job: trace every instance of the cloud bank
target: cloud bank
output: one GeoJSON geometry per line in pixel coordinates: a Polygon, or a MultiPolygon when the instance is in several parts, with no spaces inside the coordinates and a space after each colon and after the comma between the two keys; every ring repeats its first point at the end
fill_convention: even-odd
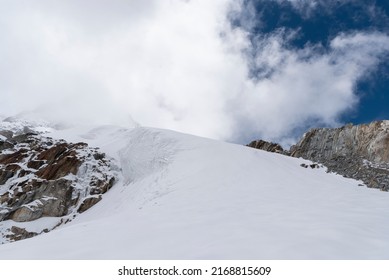
{"type": "Polygon", "coordinates": [[[145,126],[161,127],[213,138],[244,143],[255,138],[261,138],[289,143],[299,130],[314,125],[337,125],[340,115],[354,108],[358,101],[354,91],[356,81],[372,72],[389,48],[389,37],[381,32],[340,34],[331,41],[330,49],[324,51],[320,46],[308,45],[301,49],[289,48],[287,42],[293,34],[283,30],[250,38],[249,31],[232,25],[230,15],[251,18],[241,10],[244,2],[223,0],[207,1],[203,0],[181,1],[132,0],[128,1],[63,1],[3,1],[0,13],[0,33],[3,42],[0,46],[0,114],[13,115],[23,111],[34,111],[51,120],[58,121],[128,124],[130,118],[145,126]]]}

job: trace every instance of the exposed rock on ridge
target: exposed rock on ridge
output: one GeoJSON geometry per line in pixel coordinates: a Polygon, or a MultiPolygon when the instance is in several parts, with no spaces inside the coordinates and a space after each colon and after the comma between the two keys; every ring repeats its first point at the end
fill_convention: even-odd
{"type": "Polygon", "coordinates": [[[246,146],[250,147],[267,151],[269,152],[273,152],[283,154],[288,154],[288,152],[283,149],[280,144],[265,141],[263,140],[256,140],[251,142],[246,146]]]}
{"type": "Polygon", "coordinates": [[[313,129],[306,133],[298,143],[290,148],[290,151],[283,154],[289,154],[294,157],[299,157],[320,163],[326,166],[329,172],[334,172],[347,177],[363,181],[368,187],[377,188],[387,191],[389,190],[389,121],[377,121],[369,124],[357,125],[347,125],[336,129],[325,128],[313,129]]]}
{"type": "Polygon", "coordinates": [[[389,190],[389,121],[377,121],[369,124],[357,125],[347,125],[340,128],[330,129],[326,128],[318,129],[313,129],[304,135],[302,139],[294,146],[291,147],[290,152],[293,157],[300,157],[321,163],[327,166],[329,172],[335,172],[344,176],[356,179],[361,180],[369,187],[385,190],[389,190]]]}
{"type": "Polygon", "coordinates": [[[320,152],[321,157],[329,158],[340,155],[358,155],[369,161],[377,163],[381,163],[385,164],[389,163],[389,121],[377,121],[369,124],[355,125],[347,125],[340,128],[331,129],[327,128],[313,129],[306,133],[300,141],[296,145],[291,147],[292,156],[297,156],[318,157],[317,152],[320,152]]]}
{"type": "Polygon", "coordinates": [[[14,222],[20,223],[33,221],[45,217],[61,217],[55,224],[48,228],[42,228],[39,233],[43,232],[47,232],[59,224],[73,219],[77,214],[85,211],[102,199],[101,195],[111,188],[115,180],[115,174],[112,170],[114,166],[113,162],[97,149],[88,147],[86,143],[68,143],[63,140],[56,140],[31,132],[14,135],[13,131],[0,131],[0,222],[6,222],[10,225],[3,233],[0,226],[0,232],[10,240],[18,240],[34,236],[38,233],[30,232],[23,228],[16,227],[14,222]]]}

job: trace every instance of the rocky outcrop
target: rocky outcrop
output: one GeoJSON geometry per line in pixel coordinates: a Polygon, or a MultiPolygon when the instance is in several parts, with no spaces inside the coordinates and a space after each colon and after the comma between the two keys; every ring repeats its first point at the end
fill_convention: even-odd
{"type": "Polygon", "coordinates": [[[288,154],[288,152],[283,149],[280,144],[265,141],[263,140],[256,140],[251,142],[246,146],[251,147],[257,149],[265,150],[265,151],[283,154],[288,154]]]}
{"type": "Polygon", "coordinates": [[[99,202],[102,198],[102,196],[100,195],[96,196],[89,197],[84,199],[77,211],[80,213],[82,213],[87,210],[94,205],[99,202]]]}
{"type": "MultiPolygon", "coordinates": [[[[377,121],[369,124],[355,125],[350,124],[339,128],[325,128],[313,129],[306,133],[298,143],[290,148],[290,150],[281,152],[281,153],[295,157],[299,157],[323,164],[327,167],[328,172],[334,172],[349,178],[352,178],[363,181],[368,187],[382,189],[380,190],[389,191],[389,121],[377,121]]],[[[260,143],[257,145],[250,144],[249,146],[273,152],[282,151],[276,144],[263,141],[255,141],[251,143],[260,143]]],[[[301,165],[307,169],[308,165],[301,165]]]]}
{"type": "Polygon", "coordinates": [[[301,140],[296,145],[291,147],[292,157],[305,156],[311,158],[332,158],[338,156],[353,155],[357,155],[369,161],[384,164],[389,163],[389,121],[377,121],[370,124],[354,125],[349,124],[340,128],[331,129],[327,128],[313,129],[305,134],[301,140]]]}
{"type": "Polygon", "coordinates": [[[10,235],[9,233],[6,237],[13,241],[18,241],[24,239],[33,237],[39,234],[35,232],[30,232],[23,228],[12,226],[10,230],[10,235]]]}
{"type": "Polygon", "coordinates": [[[377,188],[388,191],[389,189],[389,121],[377,121],[369,124],[357,125],[347,125],[340,128],[331,129],[327,128],[313,129],[306,133],[300,141],[290,149],[291,156],[296,157],[300,157],[324,164],[330,172],[335,172],[346,177],[362,180],[368,187],[377,188]]]}
{"type": "MultiPolygon", "coordinates": [[[[14,135],[12,131],[0,131],[0,221],[29,222],[45,217],[68,217],[67,220],[87,210],[102,199],[101,195],[108,191],[113,185],[115,180],[115,174],[112,170],[114,166],[113,162],[97,149],[88,147],[86,143],[68,143],[63,140],[56,140],[31,132],[14,135]]],[[[37,233],[32,233],[23,228],[16,227],[11,224],[8,232],[9,240],[18,240],[36,235],[37,233]]]]}

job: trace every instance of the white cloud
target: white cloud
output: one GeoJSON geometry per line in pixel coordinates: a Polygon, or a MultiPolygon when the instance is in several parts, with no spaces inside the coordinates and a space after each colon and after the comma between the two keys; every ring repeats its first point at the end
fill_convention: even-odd
{"type": "Polygon", "coordinates": [[[260,69],[259,76],[263,75],[256,83],[252,83],[245,96],[247,100],[240,104],[247,104],[238,109],[241,118],[239,126],[243,128],[242,134],[246,132],[259,131],[263,137],[271,139],[285,139],[292,134],[295,129],[316,125],[337,125],[341,114],[353,109],[358,102],[358,98],[354,93],[356,82],[361,78],[369,74],[379,62],[380,57],[389,51],[389,36],[377,33],[367,34],[363,33],[347,34],[341,34],[332,40],[330,49],[326,51],[321,49],[317,46],[308,46],[301,50],[290,49],[284,44],[285,40],[282,32],[259,38],[260,43],[255,51],[256,68],[260,69]]]}
{"type": "Polygon", "coordinates": [[[332,125],[336,123],[340,114],[354,107],[357,101],[352,89],[358,79],[377,64],[379,56],[389,48],[388,38],[381,34],[352,34],[339,36],[332,41],[331,50],[325,53],[319,52],[313,47],[297,50],[288,49],[285,44],[286,35],[281,32],[259,39],[254,50],[244,30],[231,28],[227,18],[230,8],[239,9],[239,2],[226,0],[156,1],[133,0],[129,1],[64,1],[55,4],[51,1],[15,1],[3,3],[0,13],[0,33],[3,42],[0,46],[0,113],[8,115],[24,110],[36,109],[53,120],[108,122],[122,124],[127,121],[129,115],[142,125],[167,128],[219,139],[245,142],[257,137],[276,140],[287,139],[296,129],[318,123],[332,125]],[[254,65],[263,71],[259,79],[250,79],[250,68],[254,65]],[[253,60],[245,56],[249,52],[254,53],[253,60]]]}
{"type": "Polygon", "coordinates": [[[272,0],[281,3],[287,1],[289,1],[295,9],[301,13],[304,17],[309,17],[313,15],[315,10],[320,9],[321,14],[324,11],[328,13],[332,12],[334,8],[334,6],[345,5],[343,4],[353,3],[364,4],[360,2],[362,1],[356,0],[272,0]]]}

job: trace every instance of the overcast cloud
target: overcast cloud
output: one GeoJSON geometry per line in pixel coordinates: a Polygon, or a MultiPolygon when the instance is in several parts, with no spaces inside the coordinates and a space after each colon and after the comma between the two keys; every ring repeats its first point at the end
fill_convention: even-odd
{"type": "MultiPolygon", "coordinates": [[[[299,129],[318,124],[336,125],[341,114],[354,108],[358,101],[353,91],[356,81],[374,70],[381,56],[389,50],[389,37],[380,33],[362,33],[340,34],[332,40],[330,50],[323,51],[319,46],[309,46],[298,50],[287,48],[286,43],[292,34],[282,29],[270,35],[258,36],[255,43],[248,38],[247,31],[231,26],[226,15],[239,14],[240,2],[223,0],[161,1],[152,0],[110,1],[1,1],[0,34],[2,42],[0,46],[0,114],[12,115],[25,111],[34,111],[53,121],[108,123],[127,125],[131,117],[141,125],[166,128],[213,138],[244,143],[257,137],[288,143],[299,129]]],[[[246,24],[253,15],[247,14],[246,24]]]]}

